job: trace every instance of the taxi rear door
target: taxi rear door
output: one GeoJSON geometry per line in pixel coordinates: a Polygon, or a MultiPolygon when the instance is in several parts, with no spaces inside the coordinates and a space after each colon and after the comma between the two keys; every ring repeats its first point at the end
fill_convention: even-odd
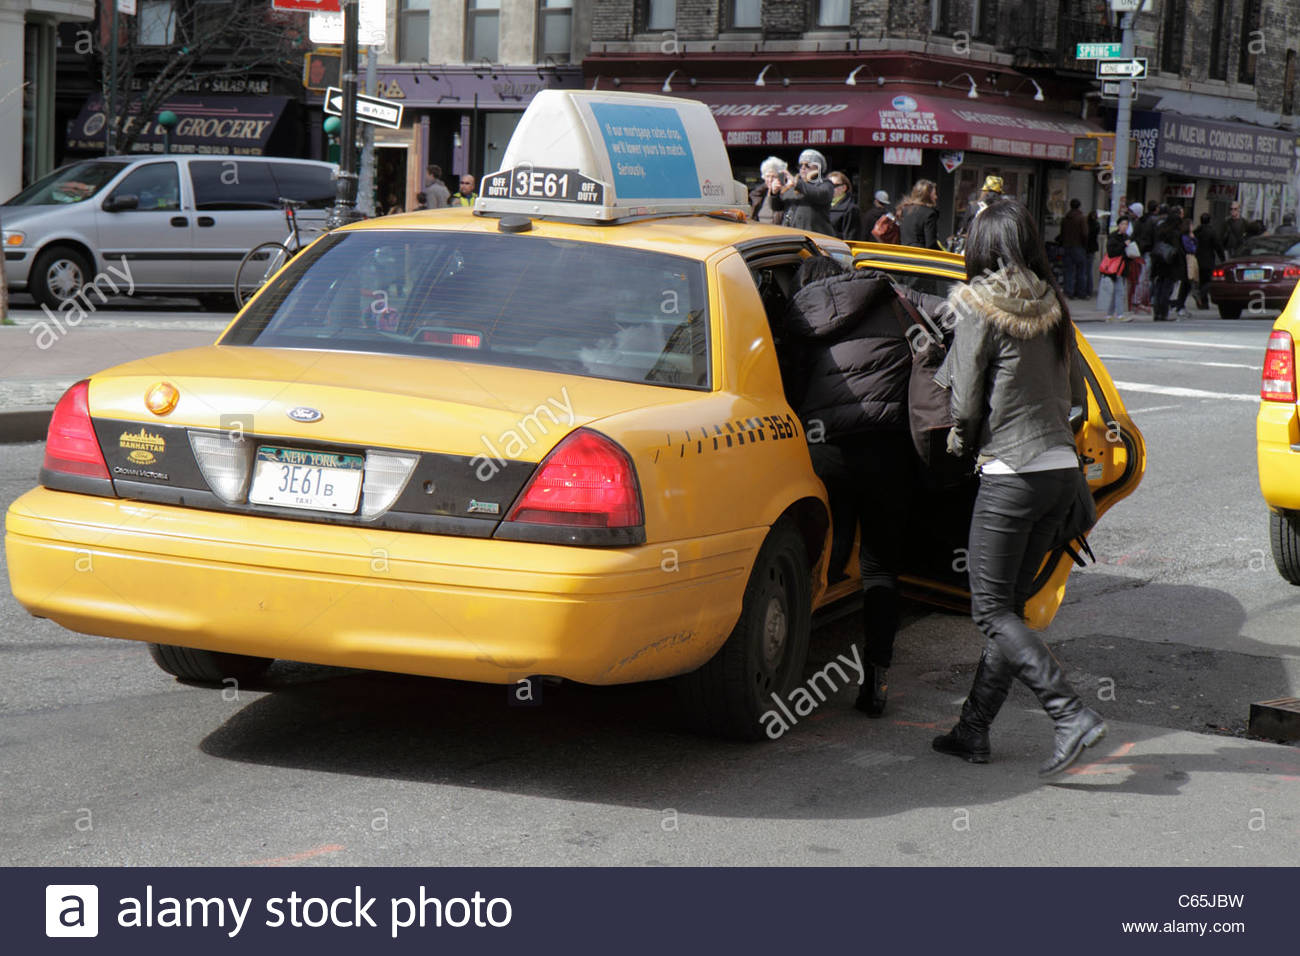
{"type": "MultiPolygon", "coordinates": [[[[1109,508],[1135,491],[1145,470],[1145,447],[1142,435],[1128,415],[1110,375],[1080,328],[1076,326],[1079,358],[1087,390],[1087,408],[1073,410],[1076,443],[1086,467],[1086,474],[1096,502],[1099,520],[1109,508]]],[[[895,245],[851,242],[855,268],[873,268],[892,273],[908,285],[928,294],[945,296],[952,287],[965,278],[964,261],[960,255],[895,245]]],[[[1065,551],[1049,555],[1035,582],[1037,587],[1026,608],[1026,618],[1032,626],[1047,626],[1063,599],[1065,581],[1074,560],[1065,551]]],[[[964,589],[949,582],[918,578],[914,583],[925,598],[944,605],[959,606],[969,599],[964,589]]]]}

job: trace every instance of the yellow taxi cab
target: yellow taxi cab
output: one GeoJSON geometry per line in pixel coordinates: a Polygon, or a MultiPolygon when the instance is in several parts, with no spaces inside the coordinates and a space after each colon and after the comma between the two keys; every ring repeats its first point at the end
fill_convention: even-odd
{"type": "Polygon", "coordinates": [[[1266,349],[1261,378],[1261,402],[1257,417],[1257,462],[1261,492],[1270,512],[1270,541],[1274,562],[1281,576],[1293,584],[1300,585],[1300,419],[1297,414],[1297,394],[1295,341],[1300,332],[1300,292],[1298,288],[1274,324],[1266,349]]]}
{"type": "MultiPolygon", "coordinates": [[[[529,106],[497,172],[485,178],[476,208],[418,213],[353,224],[324,236],[283,267],[212,345],[129,362],[72,386],[54,410],[39,484],[9,508],[5,538],[12,589],[23,606],[72,630],[148,642],[158,665],[182,679],[245,679],[279,659],[505,684],[543,674],[597,685],[678,678],[683,704],[700,726],[735,737],[763,737],[762,714],[802,679],[813,613],[857,593],[855,560],[848,579],[828,587],[829,512],[800,421],[786,399],[771,324],[781,318],[798,264],[817,254],[888,272],[934,294],[965,277],[959,256],[896,246],[857,244],[745,221],[746,201],[708,108],[690,100],[619,93],[544,91],[529,106]]],[[[1076,426],[1100,513],[1135,489],[1144,469],[1144,446],[1097,355],[1080,342],[1090,399],[1076,426]]],[[[946,491],[918,518],[906,583],[910,594],[939,605],[968,607],[964,570],[953,556],[965,546],[975,478],[946,491]]],[[[1045,560],[1027,616],[1042,627],[1058,610],[1072,561],[1062,550],[1045,560]]]]}

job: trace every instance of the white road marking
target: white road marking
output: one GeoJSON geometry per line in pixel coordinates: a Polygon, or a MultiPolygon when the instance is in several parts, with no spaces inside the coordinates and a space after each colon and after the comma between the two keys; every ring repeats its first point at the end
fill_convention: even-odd
{"type": "Polygon", "coordinates": [[[1159,358],[1106,354],[1098,353],[1098,357],[1104,360],[1160,361],[1164,363],[1181,364],[1205,367],[1243,369],[1259,372],[1261,367],[1259,365],[1235,363],[1213,362],[1203,362],[1191,360],[1183,360],[1168,358],[1159,358]]]}
{"type": "Polygon", "coordinates": [[[1182,410],[1185,406],[1177,405],[1166,405],[1164,406],[1156,406],[1139,409],[1128,409],[1128,415],[1148,414],[1170,410],[1182,410]]]}
{"type": "Polygon", "coordinates": [[[1212,348],[1261,352],[1266,349],[1266,342],[1259,345],[1246,345],[1222,343],[1207,341],[1138,337],[1098,334],[1089,334],[1085,332],[1084,336],[1089,342],[1100,340],[1122,342],[1146,343],[1184,346],[1208,349],[1212,348]]]}
{"type": "Polygon", "coordinates": [[[1122,391],[1138,392],[1164,395],[1173,397],[1215,399],[1249,402],[1257,404],[1260,400],[1259,394],[1242,394],[1224,393],[1205,390],[1157,385],[1144,383],[1136,383],[1116,381],[1115,386],[1122,391]]]}

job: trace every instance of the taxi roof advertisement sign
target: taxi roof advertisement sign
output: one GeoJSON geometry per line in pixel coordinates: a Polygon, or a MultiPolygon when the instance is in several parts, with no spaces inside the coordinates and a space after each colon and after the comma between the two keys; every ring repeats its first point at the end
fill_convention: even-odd
{"type": "Polygon", "coordinates": [[[746,188],[734,180],[722,137],[708,107],[696,100],[621,92],[544,90],[535,95],[507,146],[500,170],[485,178],[476,209],[482,213],[516,212],[531,215],[606,220],[657,213],[702,212],[746,205],[746,188]]]}
{"type": "Polygon", "coordinates": [[[700,187],[689,137],[676,107],[605,103],[591,103],[591,110],[598,123],[612,167],[615,188],[619,196],[629,199],[640,198],[700,197],[700,187]]]}

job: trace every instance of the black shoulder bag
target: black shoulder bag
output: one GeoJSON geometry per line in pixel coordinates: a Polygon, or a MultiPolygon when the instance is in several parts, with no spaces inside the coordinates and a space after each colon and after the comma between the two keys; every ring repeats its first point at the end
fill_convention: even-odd
{"type": "Polygon", "coordinates": [[[973,474],[973,459],[957,458],[947,453],[947,434],[954,423],[951,415],[949,390],[936,382],[935,377],[948,354],[943,332],[912,303],[904,291],[890,280],[895,293],[894,310],[912,355],[912,365],[908,386],[908,412],[909,428],[914,446],[931,477],[942,486],[957,484],[973,474]]]}

